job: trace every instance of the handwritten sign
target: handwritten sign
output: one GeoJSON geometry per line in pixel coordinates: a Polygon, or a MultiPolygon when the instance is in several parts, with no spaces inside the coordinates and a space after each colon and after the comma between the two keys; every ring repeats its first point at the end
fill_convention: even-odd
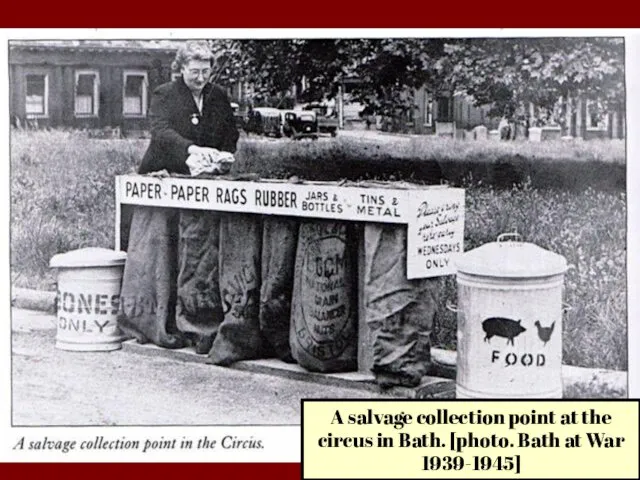
{"type": "MultiPolygon", "coordinates": [[[[423,278],[454,273],[453,265],[450,261],[454,254],[462,252],[464,221],[464,190],[442,186],[429,187],[391,188],[384,186],[340,186],[333,183],[291,183],[284,181],[243,181],[170,177],[162,178],[138,175],[116,176],[116,193],[117,215],[121,204],[127,204],[175,208],[278,215],[400,224],[408,225],[408,278],[423,278]]],[[[115,221],[118,229],[120,218],[115,221]]]]}
{"type": "Polygon", "coordinates": [[[407,278],[411,279],[453,274],[456,272],[454,262],[457,257],[463,253],[464,225],[464,209],[465,203],[464,190],[451,188],[440,191],[437,196],[426,197],[421,195],[410,198],[411,217],[408,222],[407,278]]]}

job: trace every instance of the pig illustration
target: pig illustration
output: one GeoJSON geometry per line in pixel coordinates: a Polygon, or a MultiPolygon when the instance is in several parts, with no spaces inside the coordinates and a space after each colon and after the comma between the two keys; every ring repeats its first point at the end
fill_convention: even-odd
{"type": "Polygon", "coordinates": [[[514,345],[514,338],[527,330],[521,326],[521,320],[516,321],[511,319],[499,317],[492,317],[483,321],[482,327],[486,335],[484,339],[485,341],[489,341],[494,336],[498,336],[507,338],[507,344],[514,345]]]}

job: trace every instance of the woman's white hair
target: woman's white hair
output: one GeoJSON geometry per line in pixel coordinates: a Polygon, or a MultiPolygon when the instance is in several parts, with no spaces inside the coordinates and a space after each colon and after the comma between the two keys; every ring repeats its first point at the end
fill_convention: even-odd
{"type": "Polygon", "coordinates": [[[179,72],[185,64],[192,60],[196,60],[209,61],[212,66],[213,64],[214,56],[209,46],[209,43],[205,40],[195,40],[193,41],[188,41],[179,48],[173,61],[171,67],[173,72],[179,72]]]}

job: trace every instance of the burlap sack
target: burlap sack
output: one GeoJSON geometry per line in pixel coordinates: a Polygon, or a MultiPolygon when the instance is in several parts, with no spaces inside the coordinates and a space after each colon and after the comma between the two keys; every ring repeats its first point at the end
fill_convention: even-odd
{"type": "Polygon", "coordinates": [[[219,328],[208,357],[209,362],[218,365],[228,365],[237,361],[258,358],[262,356],[263,343],[260,329],[259,318],[261,245],[262,239],[261,219],[259,215],[228,213],[220,216],[220,248],[219,255],[220,289],[224,318],[219,328]]]}
{"type": "Polygon", "coordinates": [[[185,346],[185,340],[177,329],[175,317],[177,264],[178,222],[179,216],[176,210],[164,208],[137,206],[133,214],[126,261],[123,276],[118,323],[124,333],[135,338],[141,343],[151,342],[164,348],[181,348],[185,346]]]}
{"type": "Polygon", "coordinates": [[[219,284],[219,233],[220,226],[219,213],[210,211],[188,210],[180,210],[178,262],[176,320],[177,328],[193,337],[197,353],[208,353],[214,338],[223,319],[223,315],[219,284]]]}
{"type": "Polygon", "coordinates": [[[263,220],[262,263],[262,278],[260,294],[260,329],[273,355],[286,362],[294,362],[291,352],[289,341],[292,296],[299,222],[293,218],[274,216],[265,216],[263,220]]]}
{"type": "Polygon", "coordinates": [[[403,225],[379,224],[366,224],[365,232],[364,297],[365,301],[364,314],[373,338],[373,365],[372,369],[378,383],[382,386],[402,385],[407,386],[417,386],[430,367],[430,337],[437,308],[434,292],[436,291],[438,279],[426,279],[410,280],[406,278],[407,246],[407,227],[403,225]]]}
{"type": "Polygon", "coordinates": [[[349,223],[320,220],[304,221],[300,226],[296,259],[290,338],[292,355],[299,364],[310,371],[329,372],[356,370],[357,366],[357,254],[356,237],[349,223]]]}

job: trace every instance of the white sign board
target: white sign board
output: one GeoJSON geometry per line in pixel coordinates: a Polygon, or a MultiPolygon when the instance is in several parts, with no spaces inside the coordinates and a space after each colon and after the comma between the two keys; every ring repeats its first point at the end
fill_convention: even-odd
{"type": "MultiPolygon", "coordinates": [[[[462,235],[464,228],[464,190],[441,186],[418,188],[390,188],[386,186],[340,186],[334,183],[292,183],[284,181],[243,181],[170,177],[161,178],[141,175],[116,176],[117,229],[119,225],[120,204],[128,204],[176,208],[293,216],[409,225],[408,278],[423,278],[454,273],[451,255],[462,252],[462,235]],[[447,221],[447,225],[428,226],[427,221],[433,215],[427,210],[420,212],[423,205],[448,207],[451,203],[457,206],[457,216],[447,221]],[[448,243],[459,245],[459,252],[439,253],[431,257],[418,252],[423,244],[428,247],[440,245],[441,250],[448,243]],[[436,235],[449,235],[450,230],[454,232],[449,238],[436,237],[435,241],[425,229],[429,229],[436,235]],[[433,264],[437,260],[441,266],[435,268],[433,264]]],[[[434,222],[443,221],[437,213],[434,222]]]]}
{"type": "Polygon", "coordinates": [[[133,175],[119,177],[120,203],[154,206],[266,214],[283,215],[392,223],[406,223],[408,208],[408,190],[380,188],[341,187],[332,184],[300,184],[284,182],[256,182],[210,179],[195,179],[172,177],[162,178],[133,175]]]}

